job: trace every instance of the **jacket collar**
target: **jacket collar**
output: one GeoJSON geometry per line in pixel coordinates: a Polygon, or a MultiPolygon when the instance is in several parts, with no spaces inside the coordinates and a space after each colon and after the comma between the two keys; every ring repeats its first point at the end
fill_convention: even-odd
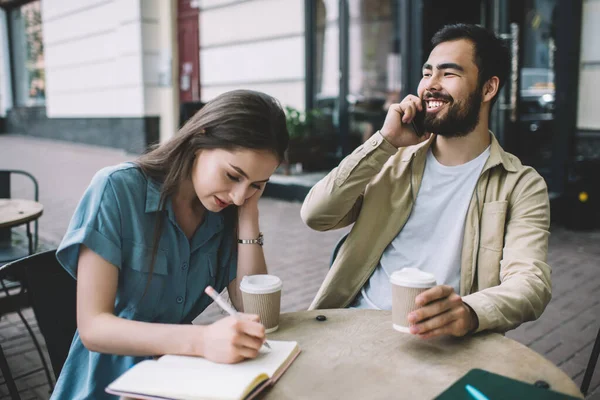
{"type": "MultiPolygon", "coordinates": [[[[503,150],[495,136],[490,130],[489,132],[491,136],[490,155],[483,169],[482,173],[489,169],[498,165],[502,165],[504,169],[510,172],[516,172],[517,169],[507,153],[503,150]]],[[[402,161],[406,162],[410,161],[413,157],[417,157],[425,154],[431,146],[436,136],[432,135],[427,141],[407,148],[403,151],[402,161]]]]}

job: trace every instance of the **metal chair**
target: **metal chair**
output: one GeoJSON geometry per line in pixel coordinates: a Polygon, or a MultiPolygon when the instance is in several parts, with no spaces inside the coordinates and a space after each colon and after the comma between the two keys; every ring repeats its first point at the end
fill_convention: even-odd
{"type": "MultiPolygon", "coordinates": [[[[15,276],[22,282],[27,302],[33,309],[41,333],[45,340],[55,379],[57,379],[67,357],[76,327],[76,280],[66,272],[57,260],[55,254],[55,249],[33,255],[13,262],[0,267],[0,279],[8,275],[15,276]]],[[[51,389],[53,388],[53,382],[41,348],[28,324],[22,316],[20,309],[17,309],[29,332],[40,355],[45,372],[51,389]]],[[[11,386],[15,387],[8,365],[0,349],[0,364],[10,392],[11,386]],[[8,369],[8,375],[4,370],[8,369]]],[[[23,292],[19,292],[18,296],[23,296],[23,292]]],[[[4,301],[7,297],[0,299],[4,301]]]]}
{"type": "Polygon", "coordinates": [[[585,396],[587,393],[600,353],[600,327],[593,347],[588,364],[586,368],[580,390],[585,396]]]}
{"type": "MultiPolygon", "coordinates": [[[[19,259],[32,254],[36,251],[38,244],[38,223],[37,218],[34,223],[34,232],[32,237],[28,222],[27,225],[28,249],[12,245],[12,232],[10,228],[6,229],[0,229],[0,265],[12,261],[19,259]]],[[[39,201],[39,188],[38,183],[34,176],[25,171],[19,170],[0,170],[0,199],[11,199],[11,181],[12,175],[18,175],[23,176],[29,179],[33,185],[34,193],[33,200],[39,201]]]]}

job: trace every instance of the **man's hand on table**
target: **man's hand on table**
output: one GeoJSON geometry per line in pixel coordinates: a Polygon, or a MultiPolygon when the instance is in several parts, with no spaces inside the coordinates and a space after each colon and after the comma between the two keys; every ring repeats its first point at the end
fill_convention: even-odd
{"type": "Polygon", "coordinates": [[[425,291],[416,297],[416,304],[419,308],[409,314],[408,319],[411,324],[416,324],[410,327],[410,333],[415,334],[424,339],[431,338],[443,335],[448,335],[460,337],[476,330],[478,326],[478,319],[475,313],[467,304],[463,303],[461,296],[458,295],[451,286],[445,285],[439,285],[425,291]]]}

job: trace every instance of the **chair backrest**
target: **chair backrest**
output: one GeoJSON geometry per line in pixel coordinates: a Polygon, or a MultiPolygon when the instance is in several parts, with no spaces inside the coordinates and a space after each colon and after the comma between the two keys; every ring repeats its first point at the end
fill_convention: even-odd
{"type": "Polygon", "coordinates": [[[76,328],[76,281],[60,264],[56,258],[55,249],[30,256],[5,265],[0,268],[0,278],[9,274],[19,277],[26,286],[29,300],[34,312],[40,330],[45,340],[53,369],[57,379],[68,354],[76,328]]]}

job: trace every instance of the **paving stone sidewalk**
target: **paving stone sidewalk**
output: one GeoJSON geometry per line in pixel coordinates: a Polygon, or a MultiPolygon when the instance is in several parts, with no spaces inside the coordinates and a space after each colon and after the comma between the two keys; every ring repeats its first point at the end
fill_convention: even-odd
{"type": "MultiPolygon", "coordinates": [[[[588,232],[573,232],[553,225],[550,245],[549,262],[553,269],[553,299],[546,311],[538,321],[525,324],[507,335],[537,351],[561,368],[579,385],[600,325],[600,245],[600,231],[588,232]]],[[[0,169],[24,169],[36,176],[40,184],[40,200],[46,208],[40,222],[40,237],[45,246],[51,247],[57,244],[66,230],[69,220],[78,201],[94,173],[102,167],[133,159],[135,157],[117,150],[11,135],[0,135],[0,169]]],[[[280,276],[284,280],[283,311],[306,310],[327,272],[331,250],[345,231],[317,233],[304,226],[299,217],[300,203],[265,198],[260,201],[261,226],[266,238],[265,250],[267,262],[271,272],[280,276]]],[[[0,320],[0,340],[14,374],[19,375],[41,365],[23,325],[16,315],[7,315],[0,320]]],[[[23,399],[48,399],[48,389],[43,373],[39,372],[17,381],[23,399]]],[[[600,400],[600,366],[593,379],[587,399],[600,400]]],[[[31,193],[24,182],[15,184],[13,196],[26,197],[31,193]]],[[[212,305],[204,314],[202,320],[208,322],[220,317],[219,311],[212,305]]],[[[38,335],[37,326],[30,310],[25,313],[38,335]]],[[[8,397],[5,385],[0,385],[0,399],[8,397]]]]}

